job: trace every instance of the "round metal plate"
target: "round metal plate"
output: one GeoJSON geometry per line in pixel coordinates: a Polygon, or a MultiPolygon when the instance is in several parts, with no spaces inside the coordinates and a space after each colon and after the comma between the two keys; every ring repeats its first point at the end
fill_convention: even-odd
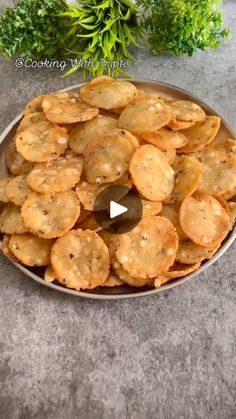
{"type": "MultiPolygon", "coordinates": [[[[236,236],[236,226],[230,233],[217,253],[209,260],[202,264],[198,270],[181,279],[177,279],[159,288],[141,288],[143,289],[126,286],[111,288],[100,288],[89,291],[78,291],[66,288],[57,283],[48,283],[43,280],[43,270],[35,268],[27,268],[19,264],[14,263],[19,269],[34,280],[54,290],[81,297],[102,300],[121,299],[148,296],[153,295],[172,288],[189,280],[195,277],[199,274],[204,271],[211,265],[221,256],[222,256],[233,242],[236,236]]],[[[203,102],[198,98],[190,93],[174,86],[154,81],[135,79],[131,81],[141,90],[147,91],[160,92],[172,96],[173,98],[185,100],[192,100],[202,106],[205,110],[207,114],[211,114],[218,115],[217,112],[203,102]]],[[[9,141],[13,138],[16,128],[22,116],[20,114],[5,130],[0,137],[0,176],[4,176],[8,174],[4,159],[4,150],[9,141]]],[[[217,136],[217,139],[232,138],[234,139],[236,136],[231,127],[221,118],[222,122],[220,131],[217,136]]],[[[76,92],[85,83],[83,83],[63,89],[62,91],[71,92],[76,92]]]]}

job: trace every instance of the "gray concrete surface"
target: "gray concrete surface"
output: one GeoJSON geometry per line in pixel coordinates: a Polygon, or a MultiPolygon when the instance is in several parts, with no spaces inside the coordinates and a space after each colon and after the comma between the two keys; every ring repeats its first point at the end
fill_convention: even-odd
{"type": "MultiPolygon", "coordinates": [[[[104,302],[88,301],[54,292],[35,283],[20,272],[0,255],[0,419],[75,419],[144,419],[228,419],[236,416],[235,401],[235,325],[235,314],[236,244],[234,244],[221,259],[204,274],[192,281],[155,297],[115,302],[104,302]]],[[[136,64],[131,69],[135,76],[174,84],[191,91],[209,103],[236,128],[235,115],[236,69],[236,35],[219,50],[197,54],[194,58],[180,58],[152,57],[144,50],[138,52],[136,64]]],[[[27,99],[41,92],[62,88],[79,81],[79,75],[61,80],[59,71],[33,70],[17,70],[12,62],[8,62],[0,57],[0,124],[1,130],[19,113],[27,99]]],[[[228,24],[236,29],[236,1],[225,1],[225,11],[228,24]]],[[[1,7],[11,3],[3,0],[1,7]]]]}

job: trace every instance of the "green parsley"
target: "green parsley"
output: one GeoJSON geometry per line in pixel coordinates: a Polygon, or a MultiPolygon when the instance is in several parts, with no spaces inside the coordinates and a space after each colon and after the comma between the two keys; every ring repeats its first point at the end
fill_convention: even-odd
{"type": "Polygon", "coordinates": [[[144,15],[142,19],[142,25],[145,29],[147,33],[150,50],[153,54],[158,54],[179,55],[186,54],[190,56],[194,54],[198,49],[204,50],[208,48],[215,48],[219,47],[222,41],[228,37],[230,32],[228,28],[223,28],[223,13],[220,7],[223,2],[219,0],[138,0],[138,4],[143,8],[144,15]]]}
{"type": "Polygon", "coordinates": [[[11,58],[16,54],[24,58],[31,58],[36,60],[43,57],[56,58],[60,55],[60,40],[63,34],[64,28],[63,22],[59,19],[57,15],[65,11],[67,6],[64,0],[23,0],[17,2],[13,8],[6,8],[3,15],[0,18],[0,49],[7,58],[11,58]]]}

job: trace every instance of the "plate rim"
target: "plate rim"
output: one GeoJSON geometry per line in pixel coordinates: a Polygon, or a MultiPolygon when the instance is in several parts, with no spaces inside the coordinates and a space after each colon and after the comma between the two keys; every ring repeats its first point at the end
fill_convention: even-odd
{"type": "MultiPolygon", "coordinates": [[[[145,290],[123,294],[104,294],[92,293],[84,291],[79,291],[61,286],[53,283],[48,283],[26,267],[16,262],[9,261],[28,277],[45,286],[50,289],[83,298],[95,300],[119,300],[152,296],[171,289],[188,281],[194,278],[206,270],[212,265],[224,254],[234,241],[236,237],[236,225],[224,243],[212,258],[208,260],[195,271],[184,277],[164,285],[158,288],[153,288],[149,290],[145,290]]],[[[224,125],[233,135],[234,139],[236,139],[236,135],[231,125],[210,106],[196,95],[187,90],[171,84],[153,80],[151,79],[143,79],[135,78],[131,79],[127,78],[122,78],[121,79],[136,83],[146,83],[157,86],[158,85],[165,86],[185,94],[197,101],[215,115],[220,116],[221,119],[224,125]]],[[[0,145],[4,142],[5,138],[19,121],[22,117],[22,112],[7,126],[0,136],[0,145]]],[[[82,82],[77,84],[69,86],[59,90],[61,92],[71,91],[79,88],[86,84],[86,82],[82,82]]]]}

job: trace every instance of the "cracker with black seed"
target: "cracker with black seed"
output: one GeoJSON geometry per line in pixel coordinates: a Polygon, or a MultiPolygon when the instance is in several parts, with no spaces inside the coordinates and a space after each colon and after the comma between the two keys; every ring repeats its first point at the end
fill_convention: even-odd
{"type": "Polygon", "coordinates": [[[46,240],[29,233],[27,234],[15,234],[10,237],[9,245],[9,249],[20,262],[27,266],[47,266],[50,262],[50,257],[51,249],[53,242],[52,240],[46,240]]]}
{"type": "Polygon", "coordinates": [[[125,106],[134,99],[137,95],[137,90],[135,86],[131,83],[125,80],[113,79],[109,77],[99,77],[94,79],[88,83],[80,89],[80,98],[85,102],[92,106],[108,110],[125,106]]]}
{"type": "Polygon", "coordinates": [[[161,201],[167,198],[173,190],[174,184],[174,171],[169,164],[164,154],[158,149],[152,145],[143,145],[133,155],[130,162],[129,168],[134,184],[142,196],[152,201],[161,201]]]}
{"type": "Polygon", "coordinates": [[[31,172],[27,175],[27,182],[30,187],[35,191],[41,193],[50,193],[61,192],[66,191],[73,188],[80,180],[81,175],[83,168],[83,159],[78,156],[68,155],[58,157],[56,160],[43,163],[39,163],[35,165],[31,172]]]}
{"type": "Polygon", "coordinates": [[[182,134],[184,134],[188,141],[189,142],[177,151],[183,153],[190,153],[195,152],[201,150],[211,143],[216,136],[220,128],[220,123],[221,121],[219,117],[215,116],[206,116],[206,119],[203,121],[197,122],[190,128],[184,130],[182,134]]]}
{"type": "Polygon", "coordinates": [[[94,118],[90,120],[85,122],[81,122],[75,125],[71,130],[69,136],[69,146],[74,152],[79,154],[83,154],[88,144],[92,141],[104,135],[110,131],[117,126],[117,121],[114,117],[99,114],[94,118]]]}
{"type": "Polygon", "coordinates": [[[31,190],[27,183],[26,179],[26,175],[20,175],[10,180],[6,187],[6,194],[9,200],[13,203],[18,206],[22,206],[28,195],[31,191],[31,190]]]}
{"type": "Polygon", "coordinates": [[[157,288],[165,284],[174,279],[179,278],[186,276],[195,271],[200,267],[200,263],[196,263],[192,265],[184,265],[174,264],[169,271],[163,274],[157,276],[154,281],[154,286],[157,288]]]}
{"type": "Polygon", "coordinates": [[[97,115],[99,111],[96,107],[92,107],[85,103],[79,100],[78,98],[67,93],[56,93],[45,97],[42,103],[43,112],[44,112],[47,120],[53,123],[58,124],[71,124],[85,121],[89,120],[93,118],[97,115]]]}
{"type": "Polygon", "coordinates": [[[207,194],[196,194],[192,196],[185,198],[180,207],[180,225],[186,235],[195,243],[203,247],[214,248],[226,237],[230,229],[230,219],[228,214],[217,199],[207,194]]]}
{"type": "Polygon", "coordinates": [[[21,234],[25,233],[29,231],[27,227],[24,223],[21,213],[21,208],[11,203],[8,203],[3,209],[0,215],[0,232],[11,235],[14,234],[21,234]]]}
{"type": "Polygon", "coordinates": [[[20,132],[16,137],[16,148],[19,153],[27,160],[31,162],[43,162],[52,160],[56,159],[59,155],[63,154],[67,148],[68,136],[66,130],[56,125],[47,121],[45,122],[40,122],[20,132]]]}
{"type": "Polygon", "coordinates": [[[32,169],[33,167],[33,163],[24,159],[22,155],[16,150],[16,145],[14,140],[12,140],[7,146],[5,152],[5,162],[7,167],[11,173],[15,176],[16,176],[29,173],[32,169]]]}
{"type": "Polygon", "coordinates": [[[110,268],[110,261],[108,249],[98,234],[89,230],[78,229],[70,231],[56,241],[52,248],[51,257],[51,262],[58,281],[65,285],[69,288],[73,288],[78,290],[83,289],[91,289],[101,285],[104,283],[108,276],[110,268]]]}
{"type": "Polygon", "coordinates": [[[177,157],[172,167],[175,173],[175,178],[174,187],[169,197],[164,201],[169,204],[174,204],[182,202],[186,197],[192,195],[197,189],[199,185],[201,178],[202,173],[201,166],[200,162],[196,158],[188,156],[182,155],[183,156],[177,157]]]}
{"type": "Polygon", "coordinates": [[[134,134],[140,135],[152,133],[156,131],[166,125],[170,121],[171,113],[168,107],[162,100],[153,98],[147,98],[145,97],[140,99],[135,100],[124,109],[119,118],[118,126],[129,131],[134,134]]]}
{"type": "Polygon", "coordinates": [[[22,207],[22,217],[27,228],[33,233],[43,238],[48,239],[60,237],[72,228],[79,217],[80,211],[80,203],[74,191],[69,191],[47,194],[40,194],[33,192],[29,194],[22,207]]]}
{"type": "Polygon", "coordinates": [[[6,188],[8,184],[12,179],[11,177],[6,177],[1,179],[0,180],[0,202],[7,203],[9,202],[9,199],[6,193],[6,188]]]}
{"type": "Polygon", "coordinates": [[[118,261],[122,266],[132,277],[144,278],[153,278],[160,273],[167,271],[174,262],[178,247],[178,236],[174,227],[168,219],[159,216],[143,218],[138,225],[128,232],[118,236],[118,240],[119,246],[115,253],[118,261]]]}
{"type": "Polygon", "coordinates": [[[121,135],[114,137],[112,133],[106,135],[101,139],[95,140],[89,144],[85,151],[84,160],[86,180],[91,183],[99,185],[100,184],[113,182],[125,175],[128,169],[130,160],[133,153],[133,149],[129,141],[121,135]]]}

